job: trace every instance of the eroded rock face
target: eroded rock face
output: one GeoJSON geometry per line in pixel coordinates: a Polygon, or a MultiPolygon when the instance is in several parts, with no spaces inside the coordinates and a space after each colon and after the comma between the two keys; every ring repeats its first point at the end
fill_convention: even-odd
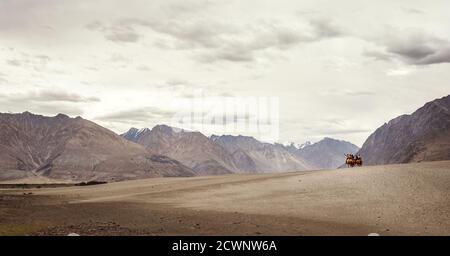
{"type": "Polygon", "coordinates": [[[141,146],[135,143],[126,140],[113,132],[94,123],[79,117],[73,118],[60,114],[54,117],[48,117],[25,112],[20,114],[0,114],[0,179],[11,179],[38,176],[44,176],[57,179],[78,180],[85,180],[98,179],[108,181],[163,176],[191,176],[195,174],[189,168],[174,160],[170,161],[161,161],[141,146]]]}
{"type": "Polygon", "coordinates": [[[450,95],[427,103],[410,115],[403,115],[393,119],[386,123],[369,136],[358,153],[361,154],[366,164],[373,165],[381,164],[402,163],[426,161],[446,160],[450,159],[450,95]]]}

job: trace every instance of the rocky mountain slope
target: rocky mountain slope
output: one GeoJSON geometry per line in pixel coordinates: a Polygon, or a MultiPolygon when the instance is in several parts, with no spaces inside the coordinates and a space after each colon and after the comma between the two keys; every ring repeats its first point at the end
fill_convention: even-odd
{"type": "Polygon", "coordinates": [[[367,139],[358,153],[362,155],[365,163],[370,165],[427,161],[446,160],[450,159],[450,95],[427,103],[410,115],[403,115],[393,119],[381,126],[372,134],[367,139]]]}
{"type": "Polygon", "coordinates": [[[73,118],[60,114],[54,117],[46,117],[25,112],[21,114],[6,114],[0,113],[0,179],[13,179],[37,176],[43,176],[56,179],[75,180],[100,180],[109,181],[164,176],[191,176],[195,175],[192,170],[175,160],[168,157],[149,152],[139,145],[126,140],[117,135],[113,132],[94,123],[79,117],[73,118]]]}
{"type": "Polygon", "coordinates": [[[252,137],[238,135],[240,136],[224,135],[220,136],[212,135],[211,140],[219,144],[225,148],[231,153],[236,164],[241,171],[250,172],[281,172],[285,171],[314,169],[314,167],[305,160],[301,156],[297,156],[291,153],[281,144],[273,144],[261,142],[252,137]]]}
{"type": "Polygon", "coordinates": [[[166,125],[158,125],[151,129],[143,129],[139,130],[132,128],[121,137],[123,137],[144,146],[147,149],[162,155],[166,155],[179,161],[195,170],[197,175],[225,174],[228,173],[239,172],[239,168],[235,164],[233,158],[226,149],[212,141],[201,133],[172,128],[166,125]]]}

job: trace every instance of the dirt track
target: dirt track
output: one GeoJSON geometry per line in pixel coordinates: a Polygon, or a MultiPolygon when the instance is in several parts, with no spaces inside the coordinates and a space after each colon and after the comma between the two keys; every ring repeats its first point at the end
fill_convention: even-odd
{"type": "Polygon", "coordinates": [[[161,178],[123,182],[92,186],[31,189],[0,189],[0,234],[63,235],[74,232],[84,235],[291,235],[366,235],[374,232],[383,235],[450,235],[450,161],[369,167],[277,174],[216,176],[189,178],[161,178]]]}

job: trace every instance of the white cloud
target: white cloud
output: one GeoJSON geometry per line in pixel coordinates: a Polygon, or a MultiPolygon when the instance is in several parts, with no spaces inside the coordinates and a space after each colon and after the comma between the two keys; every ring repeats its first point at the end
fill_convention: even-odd
{"type": "Polygon", "coordinates": [[[387,70],[386,75],[391,76],[405,76],[411,74],[414,70],[411,68],[401,67],[403,68],[396,68],[387,70]]]}

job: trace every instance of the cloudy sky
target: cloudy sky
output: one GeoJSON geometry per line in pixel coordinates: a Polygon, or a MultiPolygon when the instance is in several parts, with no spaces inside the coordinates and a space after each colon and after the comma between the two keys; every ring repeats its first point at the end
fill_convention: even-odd
{"type": "Polygon", "coordinates": [[[350,141],[360,146],[371,132],[385,122],[401,114],[410,113],[426,102],[450,94],[450,1],[370,1],[356,0],[352,1],[222,0],[215,1],[195,0],[122,1],[102,0],[98,1],[86,0],[0,0],[0,112],[31,112],[48,115],[63,113],[72,116],[82,116],[120,133],[131,127],[151,127],[160,123],[169,123],[173,115],[186,107],[184,102],[196,96],[231,98],[274,97],[279,99],[279,142],[292,142],[316,141],[326,136],[350,141]]]}

